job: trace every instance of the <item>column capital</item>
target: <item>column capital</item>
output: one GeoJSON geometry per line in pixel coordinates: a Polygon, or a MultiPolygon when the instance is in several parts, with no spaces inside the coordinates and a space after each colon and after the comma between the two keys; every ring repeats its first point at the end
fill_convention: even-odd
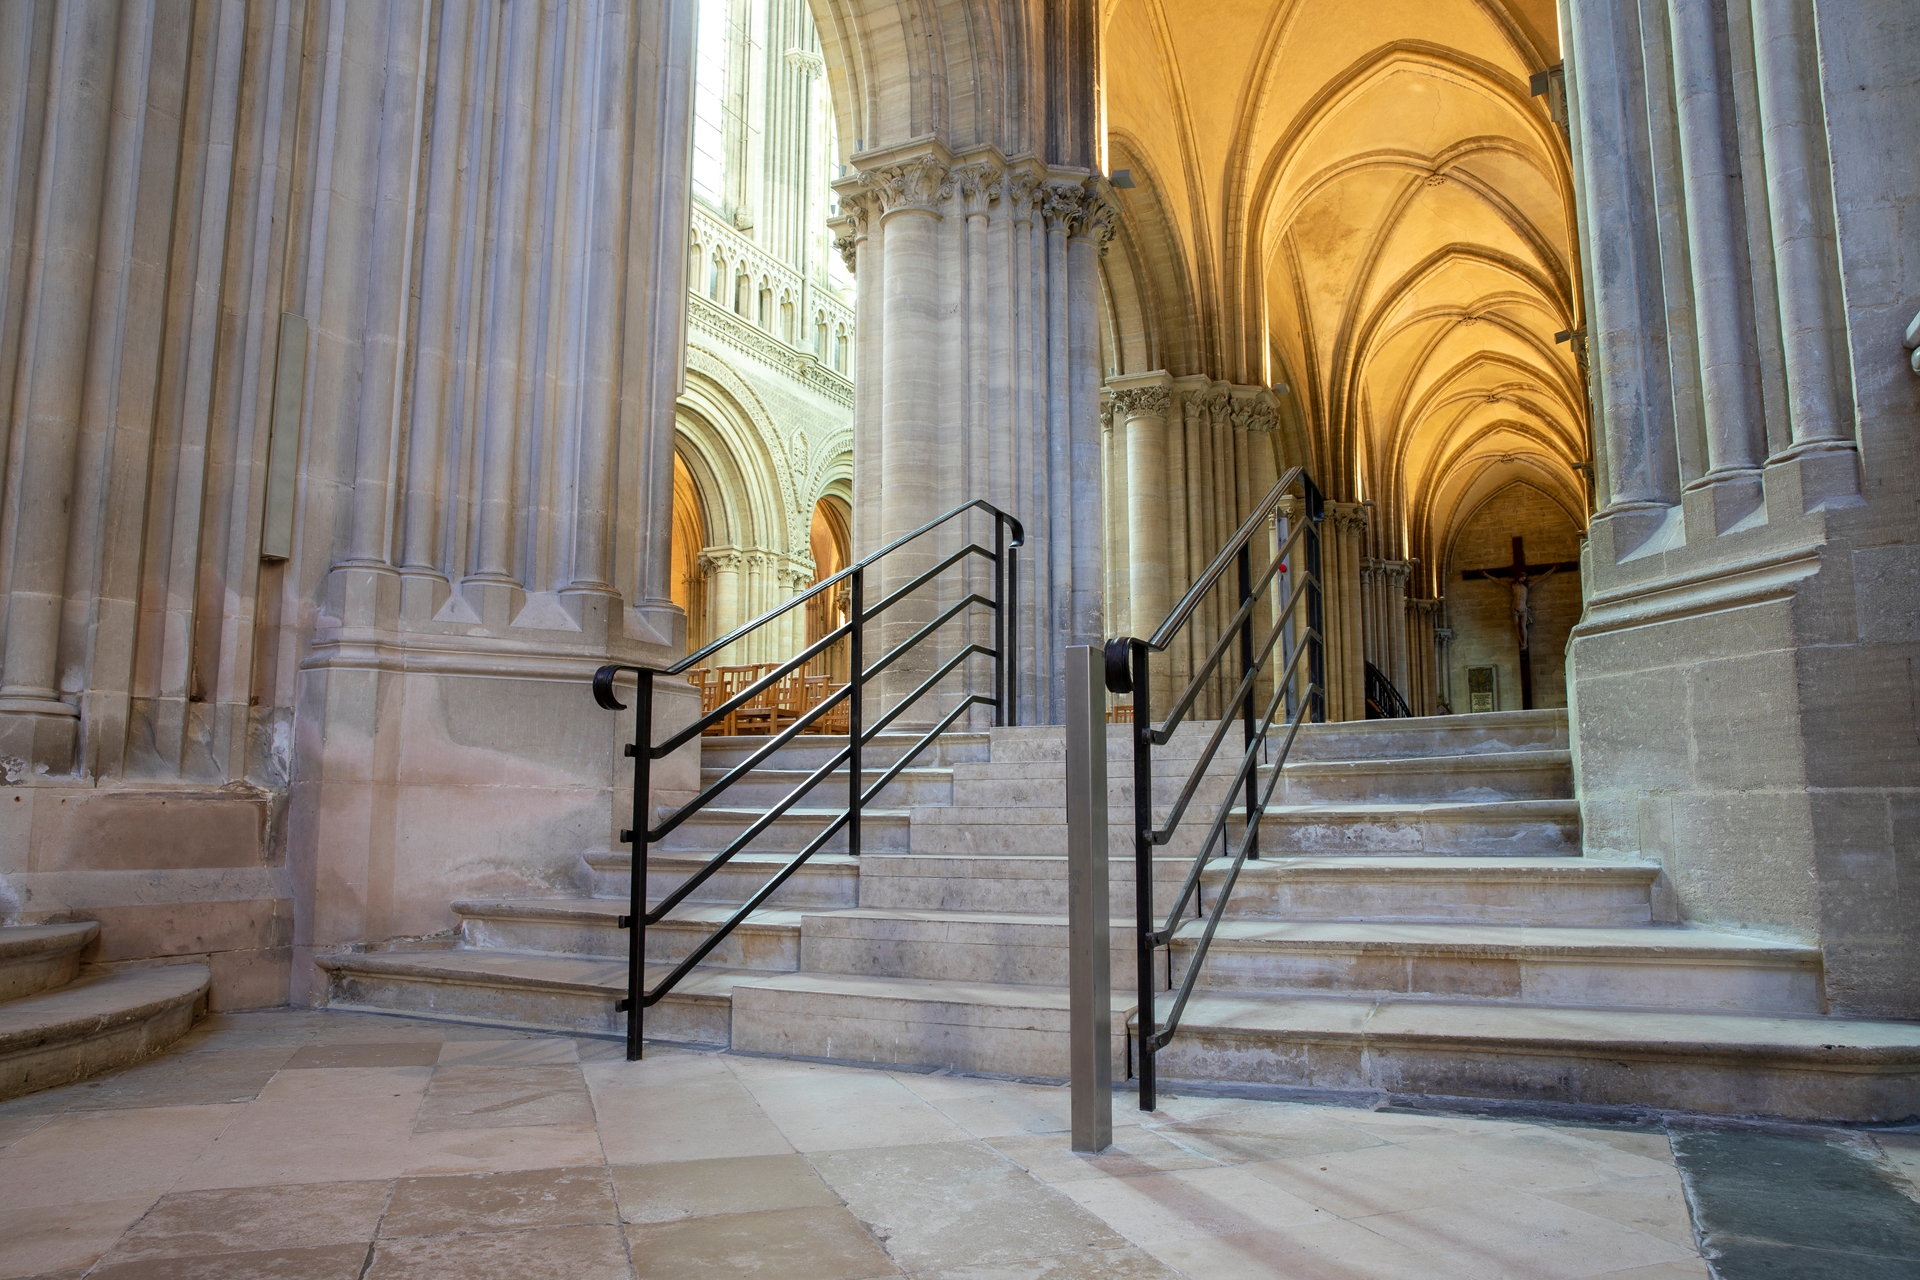
{"type": "Polygon", "coordinates": [[[921,155],[860,173],[861,179],[877,201],[882,218],[897,212],[912,211],[939,214],[938,206],[952,198],[954,191],[953,171],[945,159],[934,155],[921,155]]]}
{"type": "Polygon", "coordinates": [[[1000,201],[1006,177],[1005,165],[993,160],[960,165],[952,170],[952,176],[967,216],[984,216],[990,207],[1000,201]]]}
{"type": "Polygon", "coordinates": [[[1144,415],[1165,418],[1172,406],[1175,382],[1164,370],[1120,375],[1105,380],[1103,388],[1115,404],[1117,415],[1123,418],[1144,415]]]}

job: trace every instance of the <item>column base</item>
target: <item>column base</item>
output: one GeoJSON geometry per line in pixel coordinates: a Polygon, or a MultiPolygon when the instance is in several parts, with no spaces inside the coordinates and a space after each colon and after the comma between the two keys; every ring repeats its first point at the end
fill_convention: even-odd
{"type": "Polygon", "coordinates": [[[1714,538],[1747,524],[1764,524],[1766,520],[1762,474],[1758,468],[1709,472],[1691,483],[1682,494],[1683,519],[1691,542],[1714,538]]]}
{"type": "Polygon", "coordinates": [[[1794,446],[1769,460],[1765,473],[1769,507],[1776,516],[1800,515],[1823,509],[1859,505],[1862,500],[1858,452],[1848,441],[1815,441],[1794,446]]]}
{"type": "Polygon", "coordinates": [[[11,696],[0,698],[0,769],[7,784],[19,783],[36,774],[67,775],[73,772],[76,757],[79,720],[78,708],[55,699],[11,696]]]}

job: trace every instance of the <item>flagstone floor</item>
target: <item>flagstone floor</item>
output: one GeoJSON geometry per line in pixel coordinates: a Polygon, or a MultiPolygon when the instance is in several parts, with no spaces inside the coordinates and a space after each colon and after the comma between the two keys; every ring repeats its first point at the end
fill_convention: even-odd
{"type": "Polygon", "coordinates": [[[1665,1130],[1181,1096],[1144,1118],[1116,1094],[1116,1147],[1097,1159],[1068,1152],[1065,1088],[661,1048],[630,1065],[611,1042],[377,1016],[294,1010],[212,1017],[178,1049],[130,1071],[0,1104],[0,1276],[324,1280],[749,1276],[825,1280],[905,1275],[938,1280],[1077,1280],[1098,1277],[1611,1277],[1617,1280],[1707,1276],[1665,1130]]]}

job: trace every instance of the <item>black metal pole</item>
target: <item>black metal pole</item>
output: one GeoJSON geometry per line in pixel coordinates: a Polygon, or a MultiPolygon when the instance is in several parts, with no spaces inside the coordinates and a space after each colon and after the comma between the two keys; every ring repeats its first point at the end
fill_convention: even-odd
{"type": "Polygon", "coordinates": [[[648,837],[651,816],[650,787],[651,737],[654,671],[644,670],[638,673],[635,703],[636,715],[636,742],[628,748],[634,761],[633,777],[632,828],[623,835],[631,846],[630,879],[626,1059],[639,1062],[643,1055],[645,926],[648,837]]]}
{"type": "Polygon", "coordinates": [[[864,676],[863,624],[864,620],[864,568],[856,568],[852,576],[849,645],[850,657],[848,699],[849,796],[848,833],[848,851],[850,856],[859,857],[861,836],[861,807],[863,784],[862,755],[862,691],[864,676]]]}
{"type": "Polygon", "coordinates": [[[1004,522],[996,516],[994,521],[995,535],[995,572],[998,580],[995,595],[994,643],[995,655],[995,708],[994,723],[998,726],[1008,725],[1007,708],[1009,692],[1006,677],[1007,633],[1007,574],[1008,552],[1004,522]]]}
{"type": "Polygon", "coordinates": [[[1153,831],[1150,692],[1148,681],[1148,650],[1137,641],[1130,645],[1133,689],[1134,803],[1138,1005],[1137,1020],[1139,1051],[1138,1082],[1140,1110],[1150,1112],[1157,1108],[1157,1071],[1153,1042],[1156,1032],[1154,997],[1153,831]]]}
{"type": "MultiPolygon", "coordinates": [[[[1258,790],[1258,768],[1248,772],[1245,784],[1244,811],[1247,832],[1246,841],[1249,859],[1258,859],[1257,826],[1255,815],[1255,800],[1258,790]]],[[[1252,610],[1248,609],[1240,627],[1239,647],[1243,682],[1254,667],[1252,610]]],[[[1237,555],[1237,570],[1240,604],[1244,609],[1252,596],[1250,545],[1242,544],[1237,555]]],[[[1252,750],[1255,734],[1255,685],[1249,684],[1242,700],[1243,742],[1245,750],[1252,750]]]]}
{"type": "Polygon", "coordinates": [[[1018,653],[1019,633],[1017,548],[1010,545],[1007,549],[1005,625],[1006,649],[1005,666],[1008,703],[1006,725],[1013,726],[1018,724],[1017,700],[1018,694],[1018,653]]]}

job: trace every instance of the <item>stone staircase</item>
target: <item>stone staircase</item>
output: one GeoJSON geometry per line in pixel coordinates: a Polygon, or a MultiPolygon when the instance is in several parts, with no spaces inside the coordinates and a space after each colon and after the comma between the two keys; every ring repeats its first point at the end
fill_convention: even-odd
{"type": "MultiPolygon", "coordinates": [[[[1161,1079],[1879,1120],[1920,1112],[1920,1026],[1825,1017],[1819,951],[1788,941],[1676,925],[1656,919],[1658,866],[1581,859],[1564,711],[1543,711],[1304,727],[1261,829],[1261,860],[1245,868],[1178,1034],[1160,1057],[1161,1079]]],[[[1058,727],[950,735],[892,785],[866,818],[861,859],[831,849],[817,856],[647,1018],[648,1036],[782,1055],[930,1065],[1022,1076],[1066,1075],[1067,969],[1063,737],[1058,727]]],[[[460,931],[436,948],[323,957],[329,1003],[602,1032],[620,1029],[628,855],[586,854],[580,897],[454,903],[460,931]]],[[[826,821],[846,785],[844,773],[786,816],[647,937],[650,982],[685,954],[826,821]]],[[[649,897],[656,902],[835,749],[832,740],[794,744],[736,788],[735,806],[692,819],[649,855],[649,897]]],[[[1134,975],[1130,741],[1117,725],[1110,740],[1115,1075],[1128,1071],[1134,975]]],[[[1222,757],[1211,769],[1181,832],[1156,858],[1155,896],[1164,911],[1226,790],[1234,761],[1222,757]]],[[[1191,725],[1156,756],[1155,807],[1164,814],[1211,727],[1191,725]]],[[[702,756],[709,781],[763,742],[708,738],[702,756]]],[[[1162,986],[1183,977],[1198,923],[1176,938],[1162,986]]],[[[878,741],[868,762],[884,768],[911,739],[878,741]]],[[[1202,879],[1206,906],[1225,872],[1202,879]]]]}
{"type": "Polygon", "coordinates": [[[60,1085],[133,1063],[154,1054],[182,1036],[205,1009],[211,978],[207,965],[191,964],[95,973],[82,972],[82,956],[99,937],[100,925],[88,922],[0,927],[0,1100],[60,1085]]]}

